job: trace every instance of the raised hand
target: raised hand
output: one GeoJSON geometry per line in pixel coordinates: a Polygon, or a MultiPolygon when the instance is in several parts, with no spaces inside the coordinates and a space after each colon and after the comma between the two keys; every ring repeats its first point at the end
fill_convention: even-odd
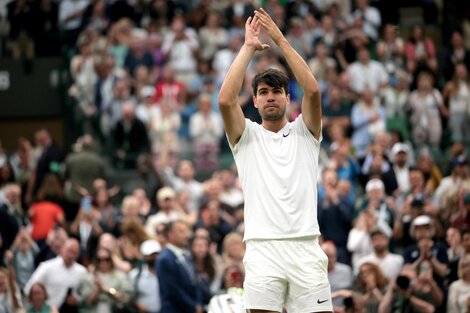
{"type": "Polygon", "coordinates": [[[281,31],[266,11],[262,8],[260,8],[259,11],[255,9],[255,18],[257,18],[262,27],[266,30],[267,33],[274,42],[278,45],[283,38],[284,40],[284,36],[281,31]]]}
{"type": "Polygon", "coordinates": [[[245,45],[250,46],[255,48],[255,50],[259,50],[260,51],[269,48],[269,46],[270,45],[261,43],[260,39],[259,39],[261,27],[258,19],[255,15],[255,17],[249,17],[246,22],[245,25],[245,45]]]}

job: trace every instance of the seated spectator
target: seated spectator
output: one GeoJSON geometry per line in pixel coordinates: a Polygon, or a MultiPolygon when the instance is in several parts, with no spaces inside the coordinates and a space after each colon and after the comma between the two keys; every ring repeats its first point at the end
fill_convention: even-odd
{"type": "Polygon", "coordinates": [[[378,56],[379,61],[383,64],[388,65],[390,64],[397,68],[403,69],[404,67],[405,44],[402,38],[398,34],[398,27],[392,24],[386,24],[383,28],[382,37],[377,43],[376,47],[376,51],[378,56]]]}
{"type": "MultiPolygon", "coordinates": [[[[465,253],[465,251],[464,247],[462,243],[462,236],[460,230],[454,227],[449,227],[446,232],[446,242],[448,247],[447,252],[449,263],[451,263],[455,261],[460,259],[465,253]]],[[[470,201],[470,196],[469,199],[470,201]]]]}
{"type": "Polygon", "coordinates": [[[6,185],[1,189],[0,198],[0,239],[1,237],[0,246],[0,265],[3,264],[3,257],[6,250],[10,248],[19,230],[20,226],[18,215],[15,208],[20,202],[21,191],[20,186],[16,184],[11,183],[6,185]]]}
{"type": "Polygon", "coordinates": [[[99,238],[97,248],[103,248],[111,252],[111,257],[112,257],[115,268],[125,272],[128,272],[133,268],[129,261],[123,259],[121,251],[117,240],[115,236],[109,233],[103,233],[99,238]]]}
{"type": "Polygon", "coordinates": [[[83,305],[89,313],[112,312],[115,310],[122,310],[128,303],[132,294],[133,288],[125,273],[115,268],[110,251],[101,248],[97,250],[93,263],[93,269],[81,280],[79,288],[80,294],[83,298],[83,305]]]}
{"type": "Polygon", "coordinates": [[[358,260],[359,266],[364,263],[369,262],[378,265],[384,275],[388,279],[394,279],[400,272],[402,268],[404,261],[402,256],[398,254],[391,253],[389,249],[390,239],[391,234],[384,232],[381,228],[377,227],[372,231],[370,235],[373,248],[374,252],[358,260]]]}
{"type": "Polygon", "coordinates": [[[465,312],[468,310],[470,293],[470,255],[466,254],[460,261],[458,265],[459,267],[459,279],[453,282],[449,287],[448,297],[447,302],[447,313],[456,313],[465,312]]]}
{"type": "Polygon", "coordinates": [[[450,224],[458,230],[462,230],[470,227],[470,192],[462,188],[457,195],[458,201],[458,211],[454,213],[454,214],[450,216],[450,224]]]}
{"type": "MultiPolygon", "coordinates": [[[[332,241],[326,241],[321,244],[321,246],[328,258],[328,279],[330,283],[332,293],[341,290],[351,289],[353,285],[353,273],[352,268],[348,265],[337,261],[337,253],[335,245],[332,241]]],[[[338,307],[343,306],[344,297],[335,297],[333,300],[333,306],[338,307]]]]}
{"type": "Polygon", "coordinates": [[[168,187],[163,187],[157,191],[156,197],[158,209],[158,212],[154,214],[149,216],[145,224],[145,228],[147,232],[150,236],[154,236],[156,233],[156,227],[161,224],[166,224],[171,221],[173,221],[184,217],[178,209],[175,198],[176,198],[176,193],[172,188],[168,187]]]}
{"type": "Polygon", "coordinates": [[[390,281],[390,284],[379,306],[378,311],[379,313],[402,312],[434,312],[436,309],[432,302],[428,302],[428,300],[434,301],[428,297],[422,298],[421,295],[421,291],[416,287],[417,277],[416,271],[410,266],[406,266],[401,272],[399,276],[395,279],[390,281]]]}
{"type": "Polygon", "coordinates": [[[134,28],[131,33],[131,40],[127,54],[124,60],[124,67],[129,76],[135,77],[136,73],[136,70],[139,65],[142,65],[146,67],[150,70],[153,65],[153,60],[151,54],[147,50],[146,46],[146,42],[148,35],[146,31],[142,29],[134,28]]]}
{"type": "Polygon", "coordinates": [[[365,156],[364,161],[362,165],[361,174],[359,177],[363,184],[364,184],[372,179],[377,178],[383,182],[386,195],[394,195],[397,191],[398,185],[395,173],[392,165],[390,161],[386,158],[386,153],[383,146],[379,144],[375,144],[370,147],[369,151],[365,156]]]}
{"type": "Polygon", "coordinates": [[[357,51],[357,61],[353,63],[348,67],[347,71],[351,79],[350,84],[352,90],[359,94],[363,94],[366,88],[374,95],[378,93],[388,82],[388,74],[384,66],[377,61],[371,59],[369,50],[364,46],[357,51]]]}
{"type": "Polygon", "coordinates": [[[364,312],[369,313],[373,313],[377,312],[380,304],[386,292],[388,283],[388,279],[384,275],[382,271],[378,265],[368,262],[364,262],[359,268],[357,280],[357,291],[359,291],[362,296],[365,308],[364,312]]]}
{"type": "Polygon", "coordinates": [[[201,207],[199,219],[195,226],[197,228],[206,228],[209,232],[211,240],[217,244],[217,252],[220,253],[223,251],[223,244],[225,236],[232,231],[232,226],[227,220],[223,211],[222,212],[221,204],[219,200],[211,200],[201,207]]]}
{"type": "Polygon", "coordinates": [[[225,289],[225,293],[218,294],[211,298],[210,302],[208,306],[208,312],[214,313],[237,312],[244,312],[243,288],[244,274],[242,269],[236,265],[232,265],[225,268],[223,275],[223,284],[225,289]]]}
{"type": "Polygon", "coordinates": [[[245,254],[245,244],[243,241],[243,237],[240,233],[232,232],[225,236],[223,244],[223,251],[222,256],[223,262],[225,266],[229,266],[231,264],[236,264],[243,269],[243,258],[245,254]]]}
{"type": "Polygon", "coordinates": [[[57,313],[59,312],[57,308],[46,303],[48,296],[47,291],[44,285],[38,282],[39,283],[34,283],[31,287],[28,297],[29,302],[30,306],[26,312],[27,313],[35,313],[39,312],[44,313],[57,313]]]}
{"type": "Polygon", "coordinates": [[[450,81],[455,74],[455,66],[460,63],[464,65],[467,71],[470,70],[470,53],[464,44],[464,40],[462,32],[458,30],[453,30],[450,39],[450,44],[445,52],[444,60],[442,65],[442,69],[444,76],[445,81],[450,81]]]}
{"type": "Polygon", "coordinates": [[[347,246],[348,250],[352,255],[351,262],[352,268],[357,268],[358,261],[363,257],[373,252],[372,244],[370,238],[370,234],[376,225],[377,219],[376,215],[372,213],[368,210],[361,211],[356,219],[354,226],[349,232],[347,246]]]}

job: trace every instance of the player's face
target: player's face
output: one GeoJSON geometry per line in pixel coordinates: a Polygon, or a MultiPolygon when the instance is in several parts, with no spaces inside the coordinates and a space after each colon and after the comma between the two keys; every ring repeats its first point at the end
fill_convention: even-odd
{"type": "Polygon", "coordinates": [[[279,120],[284,118],[286,113],[286,108],[290,100],[290,96],[286,94],[282,87],[272,87],[264,83],[260,83],[257,88],[257,94],[253,97],[253,101],[255,106],[258,110],[263,120],[274,121],[279,120]]]}

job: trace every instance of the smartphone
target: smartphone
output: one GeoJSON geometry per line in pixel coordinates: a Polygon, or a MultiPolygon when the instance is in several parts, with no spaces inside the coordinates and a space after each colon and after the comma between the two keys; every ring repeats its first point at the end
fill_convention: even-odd
{"type": "Polygon", "coordinates": [[[83,211],[83,212],[87,214],[91,212],[91,204],[92,200],[91,196],[84,196],[81,200],[81,207],[83,211]]]}

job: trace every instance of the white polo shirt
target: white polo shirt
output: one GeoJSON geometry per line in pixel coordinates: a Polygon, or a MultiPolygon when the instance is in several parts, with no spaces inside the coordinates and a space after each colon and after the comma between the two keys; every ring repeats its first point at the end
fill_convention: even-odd
{"type": "Polygon", "coordinates": [[[245,198],[245,227],[244,240],[257,239],[273,239],[296,238],[316,235],[320,234],[317,218],[317,195],[318,157],[320,149],[320,141],[316,140],[305,124],[301,114],[295,121],[288,123],[279,132],[275,133],[267,130],[262,126],[247,119],[245,129],[238,143],[231,147],[238,170],[245,198]]]}

